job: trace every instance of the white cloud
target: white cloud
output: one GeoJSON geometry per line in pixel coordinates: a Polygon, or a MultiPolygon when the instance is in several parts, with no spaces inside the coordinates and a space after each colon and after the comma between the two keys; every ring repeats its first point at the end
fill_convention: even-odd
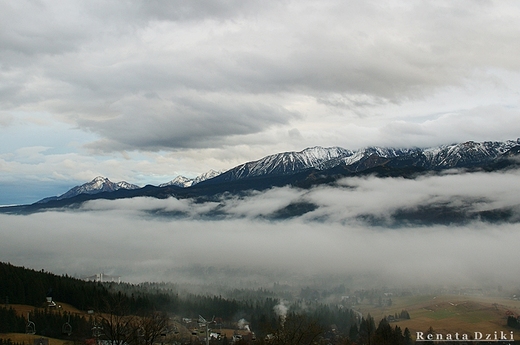
{"type": "Polygon", "coordinates": [[[123,275],[124,279],[136,282],[142,279],[158,281],[169,279],[180,281],[181,274],[165,275],[195,265],[207,267],[244,269],[252,273],[264,272],[266,282],[271,272],[288,272],[287,277],[330,275],[359,277],[374,276],[373,283],[402,285],[407,284],[473,284],[477,286],[499,281],[504,285],[517,282],[519,265],[515,265],[515,245],[520,239],[515,225],[492,226],[481,224],[458,227],[434,227],[385,230],[333,223],[305,223],[298,221],[275,223],[241,220],[213,221],[154,220],[116,213],[79,213],[49,212],[22,217],[1,215],[3,227],[0,260],[59,273],[87,275],[103,270],[123,275]]]}

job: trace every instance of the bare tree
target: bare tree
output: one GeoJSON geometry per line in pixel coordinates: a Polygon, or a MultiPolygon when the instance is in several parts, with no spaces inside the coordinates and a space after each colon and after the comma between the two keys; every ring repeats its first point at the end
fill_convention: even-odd
{"type": "Polygon", "coordinates": [[[140,317],[136,319],[135,327],[137,327],[138,338],[139,340],[139,344],[148,345],[153,345],[156,341],[162,337],[166,337],[169,332],[170,328],[170,321],[168,316],[166,313],[158,312],[152,312],[148,314],[140,317]]]}
{"type": "Polygon", "coordinates": [[[97,323],[101,330],[100,338],[109,341],[113,345],[126,345],[135,342],[135,316],[130,315],[127,301],[125,296],[120,293],[109,299],[104,301],[104,305],[102,311],[97,316],[97,323]]]}

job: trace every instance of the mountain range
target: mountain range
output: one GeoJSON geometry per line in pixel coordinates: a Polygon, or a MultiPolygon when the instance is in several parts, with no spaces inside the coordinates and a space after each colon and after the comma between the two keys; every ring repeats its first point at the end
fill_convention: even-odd
{"type": "Polygon", "coordinates": [[[520,146],[520,138],[515,141],[495,142],[485,142],[479,143],[471,141],[459,144],[447,145],[433,148],[423,149],[417,148],[403,149],[376,147],[369,147],[354,151],[336,147],[327,148],[317,147],[308,148],[299,152],[286,152],[268,156],[256,161],[248,162],[233,168],[205,182],[208,183],[221,183],[266,176],[271,177],[296,174],[311,169],[323,171],[339,167],[351,172],[361,172],[379,166],[402,168],[407,167],[428,170],[440,170],[452,168],[468,168],[488,164],[499,158],[512,149],[520,146]]]}
{"type": "Polygon", "coordinates": [[[412,178],[424,173],[434,173],[448,169],[477,169],[489,171],[518,167],[520,160],[511,157],[520,157],[520,139],[500,142],[496,141],[477,142],[473,141],[424,149],[418,148],[400,148],[368,147],[357,150],[350,150],[339,147],[311,147],[298,152],[285,152],[267,156],[258,160],[244,163],[222,173],[212,170],[193,179],[179,176],[173,180],[158,186],[149,185],[141,187],[123,181],[115,183],[104,177],[97,177],[92,181],[73,188],[61,195],[43,199],[31,205],[26,205],[2,208],[2,212],[30,212],[46,208],[61,207],[77,204],[92,199],[115,199],[142,196],[161,198],[173,197],[180,198],[203,198],[207,200],[226,193],[236,194],[251,190],[262,190],[289,185],[304,188],[322,184],[330,184],[342,177],[372,174],[380,177],[397,176],[412,178]]]}

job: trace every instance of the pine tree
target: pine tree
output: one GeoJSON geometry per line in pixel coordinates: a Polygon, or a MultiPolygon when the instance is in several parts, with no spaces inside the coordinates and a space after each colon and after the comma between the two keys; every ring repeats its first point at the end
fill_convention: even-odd
{"type": "Polygon", "coordinates": [[[375,324],[373,317],[372,318],[370,314],[368,314],[366,319],[362,318],[359,329],[359,339],[361,343],[368,344],[368,345],[372,344],[372,338],[376,329],[375,324]]]}
{"type": "Polygon", "coordinates": [[[413,343],[413,342],[410,331],[408,328],[405,328],[403,336],[404,336],[404,345],[412,345],[413,343]]]}
{"type": "Polygon", "coordinates": [[[349,335],[349,339],[353,341],[354,342],[356,342],[358,338],[359,334],[359,330],[357,324],[358,323],[353,323],[351,327],[350,326],[349,335]]]}
{"type": "Polygon", "coordinates": [[[393,341],[393,332],[391,327],[386,318],[383,318],[379,323],[378,327],[374,333],[374,343],[380,345],[392,345],[393,341]]]}

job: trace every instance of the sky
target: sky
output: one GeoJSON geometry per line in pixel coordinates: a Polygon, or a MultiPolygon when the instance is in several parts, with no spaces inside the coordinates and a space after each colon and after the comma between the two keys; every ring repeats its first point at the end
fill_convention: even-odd
{"type": "Polygon", "coordinates": [[[428,147],[466,141],[499,141],[520,138],[520,44],[520,4],[516,1],[372,1],[308,0],[258,1],[248,0],[138,1],[0,1],[0,204],[30,203],[47,196],[60,194],[101,174],[114,182],[123,181],[140,185],[165,183],[179,175],[194,177],[209,170],[227,170],[239,164],[279,152],[298,151],[314,146],[356,149],[367,146],[428,147]]]}

